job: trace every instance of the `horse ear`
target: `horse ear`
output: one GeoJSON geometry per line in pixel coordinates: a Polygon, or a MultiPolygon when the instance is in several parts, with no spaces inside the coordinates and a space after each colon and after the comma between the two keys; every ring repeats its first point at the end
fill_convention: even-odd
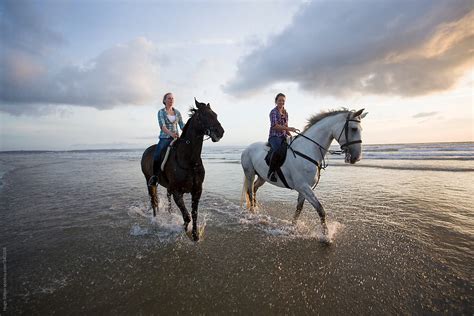
{"type": "Polygon", "coordinates": [[[201,108],[202,104],[195,99],[197,98],[194,98],[196,107],[199,109],[201,108]]]}
{"type": "Polygon", "coordinates": [[[360,109],[362,110],[359,110],[355,112],[354,112],[352,117],[357,117],[361,115],[363,113],[364,109],[360,109]]]}
{"type": "Polygon", "coordinates": [[[210,104],[208,103],[207,102],[207,107],[209,107],[210,109],[210,104]]]}
{"type": "Polygon", "coordinates": [[[369,112],[365,112],[361,115],[361,119],[363,119],[368,113],[369,112]]]}

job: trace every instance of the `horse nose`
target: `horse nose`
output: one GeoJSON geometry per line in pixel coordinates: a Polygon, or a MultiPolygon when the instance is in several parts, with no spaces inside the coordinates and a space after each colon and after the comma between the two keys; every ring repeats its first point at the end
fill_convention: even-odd
{"type": "Polygon", "coordinates": [[[219,124],[218,129],[218,131],[221,137],[223,136],[225,132],[222,126],[219,124]]]}

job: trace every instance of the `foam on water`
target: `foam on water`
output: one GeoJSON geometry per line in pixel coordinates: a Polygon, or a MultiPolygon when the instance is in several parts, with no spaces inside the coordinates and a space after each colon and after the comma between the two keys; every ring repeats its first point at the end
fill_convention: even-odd
{"type": "Polygon", "coordinates": [[[239,224],[246,226],[252,226],[264,232],[269,235],[276,237],[280,237],[294,239],[316,239],[322,242],[332,242],[337,234],[343,229],[344,225],[336,221],[327,223],[329,233],[326,237],[322,232],[321,226],[318,221],[316,222],[307,222],[299,219],[294,225],[292,221],[282,219],[266,214],[255,214],[244,212],[241,213],[242,216],[239,220],[239,224]]]}
{"type": "MultiPolygon", "coordinates": [[[[262,213],[251,213],[245,209],[241,209],[237,204],[222,197],[206,193],[201,200],[199,218],[199,224],[200,230],[207,225],[232,230],[243,231],[249,229],[256,229],[274,238],[293,239],[310,239],[325,242],[332,242],[344,227],[340,222],[328,220],[328,227],[329,233],[326,237],[322,232],[319,218],[298,220],[295,224],[290,220],[280,218],[271,214],[271,210],[264,211],[262,206],[262,213]]],[[[141,220],[130,227],[130,235],[135,237],[152,236],[158,237],[161,242],[175,242],[184,237],[182,216],[177,206],[173,204],[172,213],[167,211],[168,207],[166,199],[160,196],[159,210],[156,217],[153,217],[151,207],[148,206],[149,202],[142,201],[128,207],[128,216],[141,220]]],[[[187,231],[191,230],[190,224],[187,231]]]]}
{"type": "Polygon", "coordinates": [[[147,236],[149,235],[158,237],[159,240],[163,242],[170,242],[174,241],[182,235],[183,231],[183,221],[181,216],[175,213],[171,213],[163,210],[163,206],[160,207],[156,217],[153,217],[151,209],[144,204],[140,205],[133,205],[129,207],[128,212],[129,216],[141,219],[140,223],[134,223],[130,230],[130,235],[137,237],[147,236]]]}
{"type": "MultiPolygon", "coordinates": [[[[164,198],[160,197],[159,206],[156,217],[153,217],[152,209],[145,204],[147,203],[141,203],[129,207],[128,212],[129,216],[143,219],[142,223],[134,223],[130,230],[130,235],[135,237],[152,236],[158,237],[161,242],[175,242],[182,239],[186,235],[183,230],[183,218],[176,205],[173,207],[171,212],[167,211],[168,208],[167,203],[163,202],[164,198]]],[[[199,231],[202,233],[210,217],[206,214],[199,217],[199,231]]],[[[188,230],[187,235],[191,235],[192,223],[188,224],[188,230]]]]}

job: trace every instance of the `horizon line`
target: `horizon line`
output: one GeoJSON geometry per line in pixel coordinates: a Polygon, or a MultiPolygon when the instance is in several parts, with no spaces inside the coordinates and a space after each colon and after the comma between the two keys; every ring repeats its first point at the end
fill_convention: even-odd
{"type": "MultiPolygon", "coordinates": [[[[0,150],[0,153],[7,153],[30,152],[86,152],[109,151],[131,151],[144,150],[150,146],[145,147],[121,148],[95,148],[73,149],[26,149],[4,150],[0,150]]],[[[473,139],[466,141],[451,141],[429,142],[397,143],[374,143],[362,144],[365,145],[375,146],[386,145],[404,145],[441,144],[445,144],[450,143],[454,144],[459,143],[474,143],[473,139]]],[[[246,147],[251,144],[243,145],[224,145],[216,144],[211,146],[224,147],[246,147]]],[[[204,144],[203,147],[210,147],[210,145],[204,144]]],[[[330,145],[333,146],[338,146],[336,145],[330,145]]]]}

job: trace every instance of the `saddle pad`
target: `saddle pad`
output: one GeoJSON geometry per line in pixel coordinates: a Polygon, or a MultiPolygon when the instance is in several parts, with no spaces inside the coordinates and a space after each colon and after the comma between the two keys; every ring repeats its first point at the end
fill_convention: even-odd
{"type": "MultiPolygon", "coordinates": [[[[276,153],[276,161],[275,161],[278,168],[282,166],[284,163],[286,159],[288,146],[285,142],[276,153]]],[[[270,165],[270,161],[272,157],[273,149],[272,151],[271,147],[268,147],[268,149],[267,153],[265,157],[265,161],[268,167],[270,165]]]]}
{"type": "Polygon", "coordinates": [[[164,168],[166,163],[169,156],[169,153],[172,146],[175,142],[178,139],[173,139],[173,140],[167,148],[166,151],[165,155],[161,164],[161,171],[164,171],[164,168]]]}

